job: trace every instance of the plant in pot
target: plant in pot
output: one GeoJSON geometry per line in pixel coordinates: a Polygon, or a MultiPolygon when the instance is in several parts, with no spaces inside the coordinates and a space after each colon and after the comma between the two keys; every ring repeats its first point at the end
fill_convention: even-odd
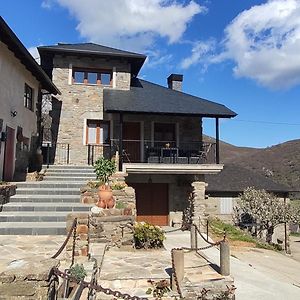
{"type": "Polygon", "coordinates": [[[94,167],[94,172],[96,173],[96,177],[102,184],[99,186],[98,191],[99,202],[98,200],[97,206],[103,208],[111,208],[113,207],[115,203],[114,202],[112,190],[109,185],[109,178],[115,173],[116,169],[115,162],[114,160],[110,160],[103,157],[101,157],[95,162],[94,167]]]}

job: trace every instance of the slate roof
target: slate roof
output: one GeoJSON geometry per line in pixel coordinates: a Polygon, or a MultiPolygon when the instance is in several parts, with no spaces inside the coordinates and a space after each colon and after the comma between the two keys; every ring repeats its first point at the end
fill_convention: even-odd
{"type": "Polygon", "coordinates": [[[42,88],[55,95],[60,93],[60,92],[47,75],[35,60],[15,34],[0,15],[0,41],[7,45],[7,46],[14,54],[20,61],[32,74],[41,84],[42,88]]]}
{"type": "Polygon", "coordinates": [[[137,75],[143,64],[147,56],[140,54],[136,53],[122,50],[109,47],[93,43],[86,43],[68,44],[60,43],[56,45],[46,46],[41,46],[37,48],[41,56],[57,53],[62,53],[72,55],[86,56],[109,57],[114,57],[125,58],[131,63],[132,69],[133,74],[137,75]]]}
{"type": "Polygon", "coordinates": [[[210,193],[211,192],[231,192],[240,193],[248,187],[253,187],[257,189],[263,189],[270,192],[279,193],[287,193],[292,191],[292,189],[284,185],[275,182],[269,178],[262,175],[249,170],[243,167],[232,164],[227,164],[219,174],[213,175],[206,175],[205,180],[208,185],[206,188],[206,192],[210,193]]]}
{"type": "Polygon", "coordinates": [[[147,113],[154,114],[189,115],[212,117],[230,118],[236,116],[236,113],[232,111],[222,104],[217,103],[181,92],[174,90],[143,80],[133,77],[130,91],[107,89],[104,90],[104,110],[107,112],[147,113]]]}

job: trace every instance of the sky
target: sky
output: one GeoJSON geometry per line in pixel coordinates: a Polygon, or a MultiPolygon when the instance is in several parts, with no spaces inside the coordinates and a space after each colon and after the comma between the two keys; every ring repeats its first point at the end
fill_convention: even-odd
{"type": "MultiPolygon", "coordinates": [[[[172,73],[184,74],[183,91],[190,94],[226,105],[238,114],[236,118],[220,121],[220,139],[237,146],[258,147],[267,147],[290,140],[300,139],[300,0],[271,0],[267,1],[249,0],[245,1],[227,0],[106,0],[16,0],[0,2],[0,14],[35,58],[39,57],[35,47],[42,45],[53,45],[59,42],[68,43],[94,42],[104,45],[146,54],[148,58],[139,75],[142,78],[166,86],[168,76],[172,73]]],[[[204,119],[204,133],[214,136],[215,132],[213,120],[204,119]]]]}

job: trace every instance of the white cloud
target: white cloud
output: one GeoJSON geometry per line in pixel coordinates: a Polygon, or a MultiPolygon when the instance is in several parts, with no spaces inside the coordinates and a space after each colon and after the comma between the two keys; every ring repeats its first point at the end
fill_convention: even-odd
{"type": "Polygon", "coordinates": [[[213,39],[206,41],[199,41],[195,43],[194,44],[192,48],[191,55],[187,57],[181,61],[180,66],[181,68],[186,69],[193,65],[203,62],[202,63],[206,60],[208,55],[215,49],[215,42],[213,39]]]}
{"type": "Polygon", "coordinates": [[[173,55],[171,54],[166,54],[161,51],[157,50],[148,50],[144,53],[147,55],[147,58],[145,62],[144,67],[152,68],[156,68],[162,65],[170,64],[173,58],[173,55]]]}
{"type": "Polygon", "coordinates": [[[191,56],[182,61],[181,65],[186,68],[194,64],[204,63],[208,64],[215,63],[219,63],[228,60],[232,60],[234,64],[233,72],[236,77],[243,77],[253,79],[261,85],[274,89],[288,88],[300,84],[300,0],[271,0],[266,3],[259,5],[253,7],[240,13],[225,29],[225,36],[223,40],[219,45],[219,51],[215,50],[215,53],[210,53],[211,49],[207,46],[207,42],[200,42],[193,47],[191,56]]]}
{"type": "Polygon", "coordinates": [[[53,1],[55,0],[44,0],[43,2],[42,0],[41,6],[42,8],[47,9],[51,9],[53,4],[53,1]]]}
{"type": "Polygon", "coordinates": [[[272,0],[266,3],[252,8],[243,12],[235,18],[225,31],[225,38],[224,42],[225,50],[220,59],[232,59],[236,64],[233,70],[236,77],[247,77],[255,80],[262,85],[274,88],[287,88],[296,85],[300,83],[300,1],[294,0],[272,0]]]}
{"type": "Polygon", "coordinates": [[[143,51],[154,44],[157,37],[167,38],[169,43],[174,43],[179,41],[193,17],[201,12],[205,12],[207,10],[194,1],[189,1],[186,5],[181,4],[174,0],[121,0],[108,1],[104,0],[55,0],[62,6],[67,8],[70,12],[79,22],[77,28],[82,37],[94,42],[137,51],[143,51]]]}
{"type": "Polygon", "coordinates": [[[32,56],[37,62],[39,65],[40,63],[40,57],[39,53],[37,49],[37,47],[31,47],[27,49],[32,56]]]}

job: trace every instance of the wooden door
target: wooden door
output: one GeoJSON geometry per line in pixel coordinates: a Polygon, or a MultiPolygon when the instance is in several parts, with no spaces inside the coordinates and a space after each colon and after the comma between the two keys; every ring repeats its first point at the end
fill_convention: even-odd
{"type": "Polygon", "coordinates": [[[151,224],[162,226],[168,225],[169,206],[168,191],[168,184],[160,183],[139,183],[135,184],[131,184],[135,189],[136,196],[137,216],[137,221],[141,222],[142,221],[147,222],[151,224]]]}
{"type": "Polygon", "coordinates": [[[12,181],[14,173],[14,157],[15,137],[15,130],[7,126],[6,129],[6,138],[5,147],[4,158],[4,162],[3,179],[6,181],[12,181]]]}
{"type": "Polygon", "coordinates": [[[140,139],[141,127],[139,122],[124,122],[123,125],[123,148],[124,152],[123,159],[124,162],[141,162],[141,141],[140,139]]]}

